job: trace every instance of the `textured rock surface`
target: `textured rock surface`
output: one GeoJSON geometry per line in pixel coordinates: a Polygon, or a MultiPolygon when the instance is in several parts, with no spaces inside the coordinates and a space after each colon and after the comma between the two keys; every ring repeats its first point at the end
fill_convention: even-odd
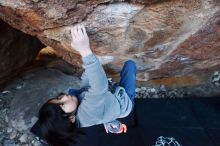
{"type": "Polygon", "coordinates": [[[37,39],[36,38],[19,31],[13,28],[4,22],[0,20],[0,47],[1,45],[0,52],[0,85],[6,81],[8,79],[14,75],[18,73],[18,69],[31,62],[37,55],[39,51],[44,45],[37,39]]]}
{"type": "Polygon", "coordinates": [[[78,77],[72,75],[68,75],[63,72],[65,70],[58,70],[54,68],[60,68],[60,65],[62,65],[62,68],[68,68],[67,64],[60,62],[56,62],[60,60],[56,60],[48,63],[45,67],[47,68],[42,67],[33,69],[24,73],[20,75],[20,77],[15,80],[9,85],[5,89],[5,91],[9,91],[7,93],[12,99],[10,103],[10,111],[8,117],[10,120],[9,125],[19,130],[27,130],[36,122],[37,114],[39,110],[43,103],[44,103],[51,97],[57,96],[59,93],[63,92],[69,88],[79,88],[80,81],[78,77]]]}
{"type": "Polygon", "coordinates": [[[70,38],[69,27],[79,22],[84,22],[86,26],[91,39],[91,45],[94,52],[102,58],[104,62],[108,62],[107,69],[114,73],[119,71],[124,61],[128,59],[133,59],[137,64],[139,73],[136,79],[144,81],[154,78],[185,75],[197,72],[213,71],[219,66],[220,32],[220,2],[217,0],[193,0],[189,1],[181,0],[166,1],[158,0],[129,0],[131,1],[115,0],[75,1],[65,0],[61,1],[55,0],[0,0],[0,18],[15,27],[29,34],[36,36],[45,44],[52,47],[67,61],[73,64],[81,65],[80,56],[70,48],[70,38]]]}
{"type": "Polygon", "coordinates": [[[22,146],[26,145],[35,146],[42,146],[37,138],[30,133],[30,127],[34,124],[37,119],[38,112],[41,105],[45,103],[49,97],[54,96],[70,87],[79,87],[79,75],[81,74],[82,70],[67,63],[59,58],[53,58],[44,58],[39,61],[35,61],[34,66],[33,65],[24,71],[20,73],[20,75],[7,85],[1,93],[0,91],[0,146],[13,146],[17,145],[22,146]]]}

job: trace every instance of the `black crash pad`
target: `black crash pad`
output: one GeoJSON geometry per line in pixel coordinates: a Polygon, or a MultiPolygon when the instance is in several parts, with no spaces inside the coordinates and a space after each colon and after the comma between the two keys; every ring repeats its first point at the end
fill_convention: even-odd
{"type": "MultiPolygon", "coordinates": [[[[135,99],[135,107],[133,112],[128,117],[120,120],[128,125],[128,130],[126,134],[107,134],[105,133],[103,125],[98,125],[82,129],[86,132],[86,135],[81,138],[76,146],[169,146],[168,144],[170,141],[170,146],[220,146],[220,97],[211,97],[209,98],[186,98],[182,99],[178,98],[174,99],[135,99]],[[165,142],[164,145],[161,143],[165,142]],[[173,139],[173,143],[171,142],[173,139]]],[[[40,133],[37,127],[37,123],[32,127],[31,131],[40,137],[40,133]]]]}

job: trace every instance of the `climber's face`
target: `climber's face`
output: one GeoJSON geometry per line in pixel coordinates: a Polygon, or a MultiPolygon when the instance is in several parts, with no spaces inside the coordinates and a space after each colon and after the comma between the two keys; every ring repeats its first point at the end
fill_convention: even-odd
{"type": "Polygon", "coordinates": [[[65,95],[61,95],[57,97],[52,99],[49,101],[50,103],[59,104],[59,105],[64,112],[67,113],[71,113],[76,112],[76,111],[78,104],[78,100],[76,96],[65,95]]]}

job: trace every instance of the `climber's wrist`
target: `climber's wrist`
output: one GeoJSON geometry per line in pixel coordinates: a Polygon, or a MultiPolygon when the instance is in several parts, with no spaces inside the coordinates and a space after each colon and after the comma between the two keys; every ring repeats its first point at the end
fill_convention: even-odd
{"type": "Polygon", "coordinates": [[[87,49],[79,52],[82,57],[85,57],[91,54],[92,54],[92,53],[91,49],[87,49]]]}

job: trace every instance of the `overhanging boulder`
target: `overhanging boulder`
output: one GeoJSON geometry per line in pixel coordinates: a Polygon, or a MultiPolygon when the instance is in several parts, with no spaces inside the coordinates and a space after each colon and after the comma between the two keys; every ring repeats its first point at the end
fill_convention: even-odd
{"type": "Polygon", "coordinates": [[[158,78],[172,76],[179,76],[206,70],[212,71],[217,69],[219,65],[220,46],[219,42],[220,38],[220,5],[218,1],[214,0],[198,0],[186,1],[182,0],[166,1],[146,1],[142,0],[120,1],[101,0],[89,1],[75,1],[65,0],[61,1],[55,0],[11,0],[0,2],[0,17],[5,21],[14,27],[39,38],[45,45],[53,47],[63,59],[72,64],[80,65],[81,63],[79,54],[71,49],[70,44],[71,39],[69,28],[79,22],[85,22],[90,38],[92,49],[97,55],[101,57],[103,61],[108,63],[106,68],[118,74],[125,60],[132,59],[137,63],[138,72],[137,79],[141,81],[146,81],[153,78],[158,78]]]}

